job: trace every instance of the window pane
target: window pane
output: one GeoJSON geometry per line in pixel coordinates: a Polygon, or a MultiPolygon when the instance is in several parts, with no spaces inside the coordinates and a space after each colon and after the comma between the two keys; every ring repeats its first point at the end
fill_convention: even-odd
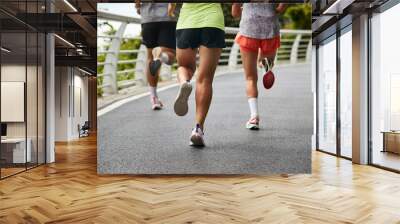
{"type": "Polygon", "coordinates": [[[341,115],[340,113],[341,127],[341,155],[352,158],[352,35],[351,31],[350,31],[343,34],[340,38],[340,67],[341,71],[340,75],[340,107],[341,115]]]}
{"type": "Polygon", "coordinates": [[[398,26],[398,21],[400,21],[400,5],[397,5],[392,8],[380,14],[375,15],[372,19],[372,97],[372,131],[372,162],[376,164],[394,169],[400,170],[400,102],[400,72],[399,59],[400,45],[397,43],[400,38],[400,33],[398,29],[393,29],[398,26]]]}
{"type": "Polygon", "coordinates": [[[25,33],[3,33],[1,35],[1,47],[8,50],[1,50],[1,117],[1,122],[3,127],[1,145],[1,168],[2,178],[25,170],[26,161],[30,159],[30,142],[26,143],[26,126],[25,113],[26,69],[26,37],[25,33]]]}
{"type": "Polygon", "coordinates": [[[319,136],[319,149],[332,153],[336,153],[336,42],[337,41],[333,40],[319,47],[319,68],[318,85],[319,93],[318,91],[319,119],[319,128],[318,132],[319,136]]]}

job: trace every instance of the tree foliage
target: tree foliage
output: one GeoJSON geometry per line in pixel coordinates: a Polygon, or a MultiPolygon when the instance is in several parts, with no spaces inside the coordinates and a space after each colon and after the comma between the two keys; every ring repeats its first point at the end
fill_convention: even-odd
{"type": "Polygon", "coordinates": [[[290,5],[286,10],[283,15],[284,23],[282,27],[289,29],[311,29],[311,22],[312,10],[311,4],[296,4],[294,5],[290,5]]]}

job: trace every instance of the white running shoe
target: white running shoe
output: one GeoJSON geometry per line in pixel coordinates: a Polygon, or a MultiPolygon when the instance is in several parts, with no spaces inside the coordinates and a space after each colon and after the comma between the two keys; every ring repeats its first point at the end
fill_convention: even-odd
{"type": "Polygon", "coordinates": [[[247,129],[252,130],[259,130],[259,118],[257,117],[253,117],[252,119],[251,117],[249,121],[247,121],[246,126],[247,129]]]}
{"type": "Polygon", "coordinates": [[[183,116],[187,114],[188,110],[188,100],[192,90],[192,85],[188,82],[184,82],[180,87],[179,92],[176,98],[174,105],[174,109],[175,113],[179,116],[183,116]]]}
{"type": "Polygon", "coordinates": [[[190,146],[197,147],[203,147],[205,146],[204,141],[204,134],[198,123],[195,128],[192,131],[190,139],[190,146]]]}
{"type": "Polygon", "coordinates": [[[161,110],[163,107],[163,105],[161,101],[156,97],[151,97],[151,102],[153,111],[154,110],[161,110]]]}

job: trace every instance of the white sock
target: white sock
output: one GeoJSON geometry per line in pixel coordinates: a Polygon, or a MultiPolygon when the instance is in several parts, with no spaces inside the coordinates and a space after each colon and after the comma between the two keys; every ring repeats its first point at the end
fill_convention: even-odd
{"type": "Polygon", "coordinates": [[[251,116],[251,118],[258,117],[258,105],[257,98],[248,98],[248,102],[250,110],[251,116]]]}
{"type": "Polygon", "coordinates": [[[170,64],[169,61],[169,57],[167,53],[163,52],[160,54],[160,58],[161,62],[165,63],[166,64],[170,64]]]}
{"type": "Polygon", "coordinates": [[[158,98],[157,91],[157,87],[155,87],[149,86],[150,94],[151,97],[155,97],[158,98]]]}

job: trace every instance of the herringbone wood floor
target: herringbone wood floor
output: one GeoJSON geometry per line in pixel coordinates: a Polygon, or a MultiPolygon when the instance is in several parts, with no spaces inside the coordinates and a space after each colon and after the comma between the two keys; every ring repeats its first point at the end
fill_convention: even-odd
{"type": "Polygon", "coordinates": [[[0,223],[158,223],[302,223],[400,223],[400,175],[368,166],[353,165],[348,161],[317,152],[313,152],[313,175],[241,176],[97,176],[96,171],[96,138],[90,137],[80,141],[57,145],[57,163],[40,167],[7,179],[0,181],[0,223]]]}

